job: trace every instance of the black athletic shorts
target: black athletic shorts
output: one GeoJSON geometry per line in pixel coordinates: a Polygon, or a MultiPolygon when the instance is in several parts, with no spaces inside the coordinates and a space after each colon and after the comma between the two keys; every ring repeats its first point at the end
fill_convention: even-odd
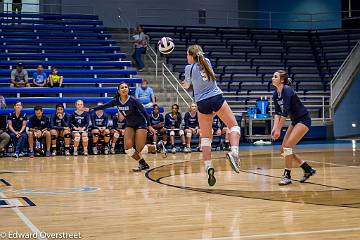
{"type": "Polygon", "coordinates": [[[308,127],[310,130],[311,124],[311,119],[309,114],[307,114],[302,117],[293,121],[292,120],[292,124],[291,122],[292,126],[294,126],[298,123],[301,123],[308,127]]]}
{"type": "Polygon", "coordinates": [[[220,94],[197,102],[198,110],[200,113],[205,114],[212,114],[213,112],[217,112],[222,106],[225,100],[222,94],[220,94]]]}

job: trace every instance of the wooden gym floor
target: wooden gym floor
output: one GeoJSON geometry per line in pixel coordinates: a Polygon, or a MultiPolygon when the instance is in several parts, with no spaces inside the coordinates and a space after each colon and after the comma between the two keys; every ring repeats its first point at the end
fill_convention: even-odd
{"type": "Polygon", "coordinates": [[[217,152],[213,154],[217,183],[214,187],[208,187],[199,153],[169,155],[166,159],[159,155],[146,155],[147,159],[152,168],[147,174],[130,172],[132,167],[136,167],[136,162],[124,155],[36,158],[32,160],[25,158],[18,159],[8,158],[0,158],[0,238],[10,239],[8,234],[36,232],[78,234],[84,239],[227,239],[360,239],[360,158],[359,143],[349,141],[338,144],[305,144],[297,147],[296,152],[318,170],[308,183],[302,184],[297,181],[303,172],[298,168],[294,168],[292,175],[294,180],[292,185],[281,187],[277,185],[283,170],[283,162],[278,153],[278,146],[255,146],[241,147],[242,172],[238,174],[232,172],[223,152],[217,152]]]}

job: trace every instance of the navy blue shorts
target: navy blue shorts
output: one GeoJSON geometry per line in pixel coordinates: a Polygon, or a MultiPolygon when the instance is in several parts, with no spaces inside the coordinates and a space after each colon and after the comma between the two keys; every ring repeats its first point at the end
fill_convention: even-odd
{"type": "Polygon", "coordinates": [[[225,101],[222,94],[220,94],[197,102],[198,110],[200,113],[205,114],[212,114],[213,112],[217,112],[222,106],[225,101]]]}
{"type": "Polygon", "coordinates": [[[134,126],[128,125],[125,127],[133,128],[134,130],[141,129],[147,129],[147,125],[145,124],[140,124],[136,125],[132,125],[134,126]]]}
{"type": "Polygon", "coordinates": [[[292,126],[294,126],[298,123],[301,123],[308,127],[310,130],[311,124],[311,119],[309,114],[306,115],[296,120],[292,121],[292,126]]]}

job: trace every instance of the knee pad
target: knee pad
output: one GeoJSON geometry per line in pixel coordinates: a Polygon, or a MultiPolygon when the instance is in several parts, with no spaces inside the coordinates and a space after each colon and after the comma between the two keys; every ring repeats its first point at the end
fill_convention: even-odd
{"type": "Polygon", "coordinates": [[[114,134],[114,138],[119,138],[120,136],[121,135],[117,132],[115,133],[114,134]]]}
{"type": "Polygon", "coordinates": [[[75,136],[74,139],[75,142],[80,142],[81,138],[80,136],[75,136]]]}
{"type": "Polygon", "coordinates": [[[112,136],[111,135],[110,133],[107,133],[103,136],[108,137],[112,136]]]}
{"type": "Polygon", "coordinates": [[[56,135],[51,135],[51,140],[56,140],[57,139],[56,135]]]}
{"type": "Polygon", "coordinates": [[[283,153],[281,155],[284,157],[288,156],[293,154],[293,149],[291,148],[285,148],[284,146],[283,151],[283,153]]]}
{"type": "Polygon", "coordinates": [[[179,130],[179,134],[180,136],[184,135],[184,131],[183,130],[179,130]]]}
{"type": "Polygon", "coordinates": [[[170,136],[175,136],[175,132],[173,130],[171,131],[170,132],[170,136]]]}
{"type": "Polygon", "coordinates": [[[201,147],[211,147],[212,140],[208,138],[201,138],[201,147]]]}
{"type": "Polygon", "coordinates": [[[132,157],[135,152],[135,150],[132,146],[132,148],[128,149],[125,150],[125,153],[129,156],[131,157],[131,155],[132,157]]]}
{"type": "Polygon", "coordinates": [[[240,128],[239,126],[234,126],[230,128],[230,132],[233,133],[231,132],[238,133],[240,136],[240,131],[241,133],[240,128]]]}
{"type": "Polygon", "coordinates": [[[186,136],[190,138],[192,135],[192,133],[191,132],[187,132],[186,135],[186,136]]]}
{"type": "Polygon", "coordinates": [[[66,134],[64,134],[64,138],[70,138],[71,135],[68,133],[66,134]]]}
{"type": "Polygon", "coordinates": [[[94,138],[95,137],[99,137],[100,134],[98,133],[93,133],[94,138]]]}

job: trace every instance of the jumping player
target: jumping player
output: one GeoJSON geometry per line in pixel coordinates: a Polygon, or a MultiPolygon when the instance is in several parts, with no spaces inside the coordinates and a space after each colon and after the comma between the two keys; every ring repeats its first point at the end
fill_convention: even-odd
{"type": "Polygon", "coordinates": [[[137,161],[138,161],[139,166],[132,171],[140,171],[144,170],[149,169],[149,165],[146,162],[141,155],[142,152],[146,152],[146,148],[147,131],[148,129],[152,134],[156,134],[154,130],[150,125],[149,117],[144,107],[138,100],[131,96],[129,96],[129,89],[127,83],[119,83],[118,88],[117,95],[109,102],[103,105],[97,106],[89,110],[103,110],[107,108],[116,106],[120,114],[124,116],[126,120],[126,125],[124,141],[125,149],[125,153],[127,154],[137,161]]]}
{"type": "Polygon", "coordinates": [[[192,82],[196,102],[198,107],[198,115],[201,132],[201,145],[203,154],[203,158],[205,165],[205,169],[208,175],[208,185],[213,186],[216,182],[214,175],[215,171],[212,165],[211,158],[212,128],[213,116],[215,112],[230,130],[230,137],[231,151],[227,154],[227,158],[235,172],[239,173],[239,150],[240,128],[238,125],[234,115],[228,104],[223,97],[222,92],[215,82],[215,75],[209,59],[205,58],[202,48],[198,45],[191,45],[187,51],[187,58],[188,64],[185,68],[185,81],[182,82],[184,88],[189,88],[192,82]]]}
{"type": "Polygon", "coordinates": [[[279,185],[286,185],[291,184],[291,169],[293,159],[303,169],[304,173],[303,177],[300,180],[301,183],[305,182],[309,177],[316,173],[316,170],[300,159],[293,151],[294,146],[304,137],[304,135],[308,132],[311,125],[311,119],[309,113],[295,92],[291,87],[291,82],[289,81],[287,72],[283,70],[278,70],[273,74],[272,83],[276,88],[273,94],[273,99],[275,107],[274,125],[271,133],[273,140],[277,140],[279,138],[281,130],[285,122],[287,116],[290,116],[292,123],[288,128],[284,137],[281,148],[281,154],[284,158],[285,162],[285,168],[283,177],[279,183],[279,185]]]}

